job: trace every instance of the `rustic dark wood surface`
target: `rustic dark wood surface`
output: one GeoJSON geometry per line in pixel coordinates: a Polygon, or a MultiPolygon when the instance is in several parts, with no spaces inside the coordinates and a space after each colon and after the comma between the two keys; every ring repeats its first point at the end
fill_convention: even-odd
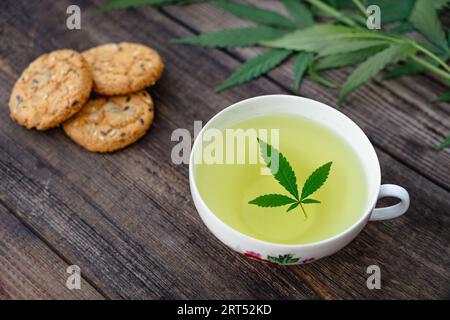
{"type": "MultiPolygon", "coordinates": [[[[445,91],[445,86],[435,78],[423,75],[386,82],[374,81],[350,97],[343,111],[361,126],[375,146],[381,162],[383,182],[402,185],[410,191],[412,206],[405,216],[394,220],[369,224],[353,242],[339,253],[310,265],[289,267],[269,266],[249,260],[225,247],[203,225],[190,198],[187,165],[173,165],[170,160],[172,130],[180,127],[192,129],[194,119],[206,121],[218,111],[238,100],[262,94],[290,93],[292,62],[288,63],[255,82],[215,95],[212,89],[222,81],[245,59],[256,54],[257,50],[208,50],[196,47],[169,45],[169,39],[227,26],[236,27],[245,23],[205,3],[184,7],[168,7],[160,11],[149,8],[120,10],[99,16],[96,11],[104,1],[77,1],[82,10],[82,31],[68,31],[65,24],[66,8],[72,1],[11,1],[0,2],[0,98],[3,106],[0,110],[0,299],[89,298],[93,299],[146,298],[184,298],[327,299],[450,298],[450,151],[436,152],[436,146],[450,131],[450,109],[448,104],[431,104],[431,98],[445,91]],[[71,142],[59,128],[43,133],[27,130],[10,121],[7,103],[12,86],[23,69],[40,54],[59,48],[85,49],[102,43],[118,41],[142,42],[160,51],[167,68],[161,81],[149,91],[155,99],[157,117],[150,133],[134,145],[120,152],[104,155],[90,153],[71,142]],[[372,264],[380,265],[382,273],[382,290],[369,290],[366,286],[366,267],[372,264]],[[66,289],[66,267],[73,264],[80,265],[82,274],[82,290],[66,289]]],[[[302,95],[336,106],[337,92],[321,87],[307,79],[302,88],[302,95]]],[[[328,77],[341,82],[346,70],[327,72],[328,77]]],[[[276,8],[278,4],[270,1],[262,4],[276,8]]]]}

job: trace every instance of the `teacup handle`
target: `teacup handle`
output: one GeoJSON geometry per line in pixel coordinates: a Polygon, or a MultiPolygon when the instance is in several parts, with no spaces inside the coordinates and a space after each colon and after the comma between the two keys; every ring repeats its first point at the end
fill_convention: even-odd
{"type": "Polygon", "coordinates": [[[379,194],[378,199],[386,197],[392,197],[400,199],[399,203],[392,206],[387,207],[383,208],[376,208],[374,209],[370,218],[370,221],[374,221],[390,219],[398,217],[404,214],[408,209],[410,204],[410,200],[409,193],[404,188],[397,185],[389,184],[381,185],[379,194]]]}

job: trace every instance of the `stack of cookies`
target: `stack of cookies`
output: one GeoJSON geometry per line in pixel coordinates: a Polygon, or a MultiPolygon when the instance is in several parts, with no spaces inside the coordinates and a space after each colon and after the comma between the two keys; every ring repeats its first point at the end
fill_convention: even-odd
{"type": "Polygon", "coordinates": [[[156,51],[143,45],[131,43],[120,43],[118,44],[108,44],[93,48],[81,53],[67,49],[54,51],[39,57],[25,69],[13,88],[9,103],[11,117],[19,124],[30,129],[45,130],[62,124],[66,134],[78,144],[93,152],[110,152],[121,149],[141,138],[150,127],[154,117],[153,101],[150,96],[144,89],[154,84],[161,77],[164,67],[162,60],[156,51]]]}

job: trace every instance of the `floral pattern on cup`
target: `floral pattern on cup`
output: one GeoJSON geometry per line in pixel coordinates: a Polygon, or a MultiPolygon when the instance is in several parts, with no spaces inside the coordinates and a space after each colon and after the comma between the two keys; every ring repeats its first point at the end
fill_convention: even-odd
{"type": "Polygon", "coordinates": [[[276,256],[267,255],[267,257],[263,258],[262,254],[252,251],[245,251],[244,254],[247,257],[254,260],[260,261],[267,264],[283,264],[281,265],[290,264],[305,264],[313,262],[316,260],[314,257],[307,258],[305,259],[301,259],[301,257],[295,257],[291,254],[280,255],[276,256]]]}
{"type": "Polygon", "coordinates": [[[262,258],[262,255],[259,253],[258,253],[251,251],[246,251],[245,253],[244,251],[244,256],[245,256],[251,259],[255,260],[260,261],[267,264],[272,264],[272,262],[266,259],[262,258]]]}
{"type": "Polygon", "coordinates": [[[272,256],[268,255],[267,258],[270,261],[277,264],[292,264],[299,263],[297,262],[301,259],[299,257],[295,257],[291,254],[286,254],[284,255],[272,256]]]}

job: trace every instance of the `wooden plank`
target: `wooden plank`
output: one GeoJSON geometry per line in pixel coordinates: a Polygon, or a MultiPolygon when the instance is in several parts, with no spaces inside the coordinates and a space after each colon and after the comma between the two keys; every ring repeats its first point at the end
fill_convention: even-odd
{"type": "MultiPolygon", "coordinates": [[[[5,102],[15,78],[31,59],[39,53],[62,46],[83,49],[102,42],[123,40],[143,42],[151,45],[161,52],[167,64],[167,71],[161,82],[151,92],[156,102],[157,116],[155,125],[147,136],[135,145],[121,152],[109,155],[92,154],[74,145],[57,129],[44,133],[24,130],[13,123],[6,112],[0,113],[0,199],[48,243],[71,261],[79,265],[88,279],[111,298],[255,298],[259,299],[290,298],[421,298],[443,297],[448,277],[448,255],[438,254],[447,252],[448,236],[445,230],[449,222],[444,209],[449,207],[448,193],[378,149],[386,182],[399,183],[407,187],[413,195],[413,208],[404,218],[370,225],[357,240],[340,253],[311,265],[300,267],[270,267],[248,260],[226,248],[215,239],[202,224],[190,200],[186,166],[175,166],[170,160],[170,133],[178,127],[191,128],[194,120],[206,120],[231,102],[263,92],[287,92],[265,79],[220,95],[214,95],[211,90],[214,83],[237,66],[236,61],[221,52],[182,47],[176,49],[166,44],[169,38],[188,35],[187,31],[151,9],[114,12],[106,17],[94,15],[94,9],[82,4],[85,26],[81,32],[66,32],[60,21],[68,1],[46,6],[10,4],[10,10],[32,14],[34,18],[28,22],[20,21],[2,25],[16,42],[11,51],[1,43],[2,70],[10,70],[0,74],[0,96],[5,102]],[[365,267],[374,263],[381,265],[384,290],[369,291],[365,286],[365,267]],[[28,23],[26,35],[20,32],[20,23],[28,23]],[[14,51],[33,42],[32,50],[14,51]],[[146,32],[137,32],[145,24],[146,32]]],[[[3,9],[0,14],[0,21],[4,21],[4,13],[3,9]]]]}
{"type": "Polygon", "coordinates": [[[0,300],[13,299],[103,299],[102,295],[87,282],[82,277],[80,290],[69,290],[66,286],[66,280],[69,275],[66,271],[68,264],[27,228],[4,206],[0,202],[0,300]]]}
{"type": "MultiPolygon", "coordinates": [[[[450,150],[438,152],[436,147],[450,132],[450,112],[449,105],[432,103],[431,99],[449,90],[445,85],[426,76],[417,76],[388,81],[374,81],[365,86],[349,97],[345,106],[342,111],[353,119],[368,135],[375,145],[401,161],[446,189],[450,191],[450,168],[448,164],[450,159],[450,150]]],[[[206,3],[187,6],[171,6],[164,9],[167,14],[196,32],[205,32],[227,28],[234,28],[252,25],[247,22],[224,12],[212,5],[206,3]]],[[[302,86],[302,95],[324,102],[333,106],[337,105],[338,91],[323,87],[306,78],[302,86]]],[[[293,59],[271,72],[268,77],[287,90],[291,90],[293,75],[293,59]]],[[[246,60],[263,51],[259,48],[238,49],[226,50],[239,60],[246,60]]],[[[245,3],[251,3],[286,14],[281,1],[264,1],[250,0],[245,3]]],[[[328,71],[323,74],[337,84],[342,84],[349,73],[349,69],[338,71],[328,71]]],[[[225,73],[222,78],[210,86],[218,85],[227,77],[225,73]]],[[[144,14],[150,17],[149,11],[139,10],[144,14]]],[[[261,91],[254,94],[266,94],[271,92],[261,91]]]]}

